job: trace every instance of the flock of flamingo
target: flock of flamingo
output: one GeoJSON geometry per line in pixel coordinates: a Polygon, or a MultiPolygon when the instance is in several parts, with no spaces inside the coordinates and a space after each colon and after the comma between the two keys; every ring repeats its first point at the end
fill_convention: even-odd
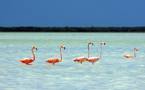
{"type": "MultiPolygon", "coordinates": [[[[100,42],[100,55],[95,57],[90,57],[90,46],[93,46],[95,44],[93,42],[89,42],[88,45],[88,57],[84,57],[84,56],[77,57],[72,60],[75,62],[83,64],[81,63],[86,62],[88,62],[93,64],[98,61],[102,58],[102,50],[104,45],[106,45],[106,43],[104,42],[100,42]]],[[[19,60],[21,63],[28,65],[33,65],[31,64],[35,61],[36,57],[35,59],[35,53],[33,52],[37,51],[37,48],[34,46],[33,45],[31,52],[32,50],[32,58],[26,58],[19,60]]],[[[62,56],[62,49],[65,50],[65,46],[64,45],[60,45],[60,59],[55,57],[53,58],[49,58],[46,62],[50,64],[55,65],[55,64],[63,61],[62,56]]],[[[123,55],[123,57],[129,59],[127,60],[131,60],[136,57],[136,51],[139,51],[139,49],[135,48],[133,50],[133,54],[128,53],[123,55]]]]}

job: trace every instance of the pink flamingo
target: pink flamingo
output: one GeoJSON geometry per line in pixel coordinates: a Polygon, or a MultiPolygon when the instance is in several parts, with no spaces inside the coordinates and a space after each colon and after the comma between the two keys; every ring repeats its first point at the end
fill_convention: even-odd
{"type": "MultiPolygon", "coordinates": [[[[74,58],[73,61],[76,62],[81,63],[81,64],[89,59],[83,56],[80,57],[74,58]]],[[[88,58],[90,54],[89,51],[90,53],[90,45],[94,45],[92,44],[94,43],[90,42],[88,44],[88,58]]]]}
{"type": "Polygon", "coordinates": [[[131,59],[136,57],[136,51],[139,51],[139,49],[135,48],[133,50],[133,54],[128,53],[124,55],[125,58],[130,59],[131,59]]]}
{"type": "Polygon", "coordinates": [[[34,46],[33,45],[31,52],[32,50],[32,58],[25,58],[20,60],[20,62],[25,64],[28,65],[33,65],[31,63],[35,61],[35,57],[34,50],[38,51],[36,50],[38,49],[34,46]]]}
{"type": "Polygon", "coordinates": [[[105,42],[101,42],[100,45],[100,56],[96,57],[88,57],[88,60],[87,61],[93,64],[102,58],[102,46],[107,44],[105,42]]]}
{"type": "Polygon", "coordinates": [[[62,44],[60,47],[60,59],[58,58],[49,58],[46,62],[51,64],[55,65],[55,64],[63,61],[62,58],[62,49],[66,50],[65,49],[65,48],[62,44]]]}

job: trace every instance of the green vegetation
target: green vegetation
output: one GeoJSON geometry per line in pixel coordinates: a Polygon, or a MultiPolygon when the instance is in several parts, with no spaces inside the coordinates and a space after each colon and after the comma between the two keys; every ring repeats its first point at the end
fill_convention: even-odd
{"type": "Polygon", "coordinates": [[[143,27],[0,27],[0,32],[145,32],[145,26],[143,27]]]}

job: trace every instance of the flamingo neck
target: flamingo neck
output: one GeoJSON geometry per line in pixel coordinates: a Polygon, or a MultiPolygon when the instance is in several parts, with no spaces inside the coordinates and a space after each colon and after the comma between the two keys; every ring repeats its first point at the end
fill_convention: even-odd
{"type": "Polygon", "coordinates": [[[88,44],[88,59],[90,56],[90,45],[93,46],[93,43],[91,42],[89,43],[88,44]]]}
{"type": "Polygon", "coordinates": [[[90,45],[88,43],[88,59],[90,56],[90,45]]]}
{"type": "Polygon", "coordinates": [[[100,60],[102,57],[102,45],[100,45],[100,60]]]}
{"type": "Polygon", "coordinates": [[[35,60],[34,48],[33,50],[32,48],[32,59],[35,60]]]}
{"type": "Polygon", "coordinates": [[[136,50],[134,48],[134,57],[136,57],[136,50]]]}
{"type": "Polygon", "coordinates": [[[59,60],[62,60],[62,48],[60,46],[60,57],[61,59],[59,60]]]}

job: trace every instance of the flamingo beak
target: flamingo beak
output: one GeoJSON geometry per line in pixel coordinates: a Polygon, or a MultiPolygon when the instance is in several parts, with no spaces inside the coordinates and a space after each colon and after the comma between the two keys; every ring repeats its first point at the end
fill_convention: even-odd
{"type": "Polygon", "coordinates": [[[99,43],[102,45],[106,45],[106,43],[104,42],[99,43]]]}
{"type": "Polygon", "coordinates": [[[64,51],[66,48],[67,47],[64,47],[64,51]]]}
{"type": "Polygon", "coordinates": [[[139,51],[139,49],[138,48],[134,48],[135,51],[139,51]]]}
{"type": "Polygon", "coordinates": [[[35,48],[37,52],[38,49],[39,48],[35,48]]]}

